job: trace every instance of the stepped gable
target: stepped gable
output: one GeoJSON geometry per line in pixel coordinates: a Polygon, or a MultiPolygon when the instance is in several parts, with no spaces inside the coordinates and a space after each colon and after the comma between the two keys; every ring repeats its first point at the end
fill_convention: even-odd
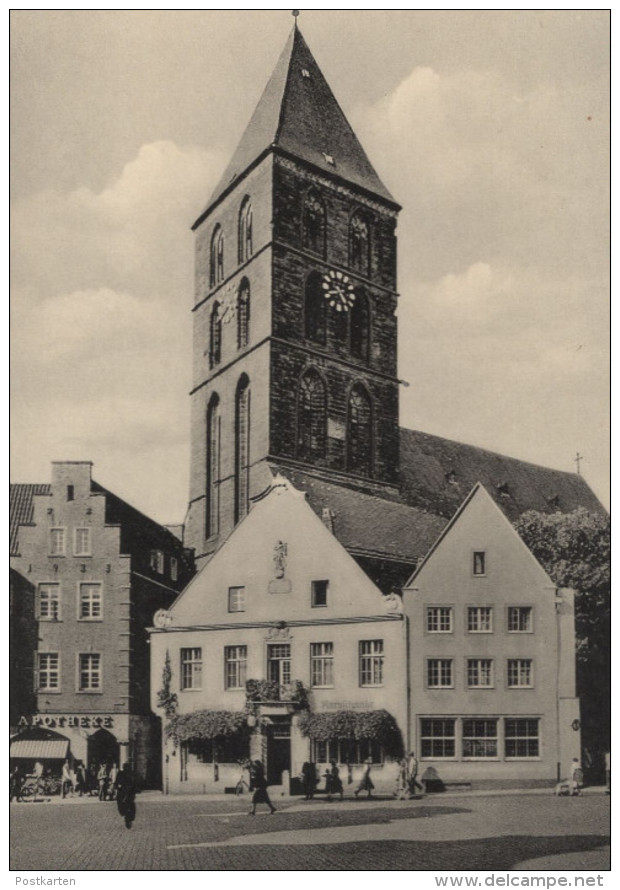
{"type": "Polygon", "coordinates": [[[400,449],[401,497],[407,504],[448,518],[452,516],[478,481],[484,486],[512,522],[526,511],[533,510],[546,513],[559,512],[568,513],[581,506],[594,513],[605,513],[604,508],[580,475],[540,466],[480,448],[417,431],[400,428],[400,449]]]}
{"type": "Polygon", "coordinates": [[[247,127],[206,208],[194,225],[198,226],[212,207],[239,179],[250,167],[269,151],[275,150],[310,164],[332,177],[344,180],[386,201],[394,207],[398,206],[374,169],[316,62],[299,29],[294,27],[247,127]]]}
{"type": "Polygon", "coordinates": [[[19,556],[19,526],[32,524],[33,519],[33,498],[38,495],[51,495],[51,484],[28,484],[16,483],[10,485],[10,511],[9,520],[10,542],[10,556],[19,556]]]}

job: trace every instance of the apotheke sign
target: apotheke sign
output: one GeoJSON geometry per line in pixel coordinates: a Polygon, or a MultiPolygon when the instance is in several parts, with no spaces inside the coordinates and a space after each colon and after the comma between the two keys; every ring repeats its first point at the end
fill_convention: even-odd
{"type": "Polygon", "coordinates": [[[114,719],[113,715],[98,715],[94,716],[78,715],[54,715],[47,714],[43,715],[37,715],[21,716],[18,723],[20,727],[70,728],[95,729],[103,728],[110,729],[114,728],[114,719]]]}

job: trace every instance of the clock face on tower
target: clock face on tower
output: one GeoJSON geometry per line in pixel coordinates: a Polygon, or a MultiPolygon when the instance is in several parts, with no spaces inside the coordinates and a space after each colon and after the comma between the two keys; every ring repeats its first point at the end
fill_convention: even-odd
{"type": "Polygon", "coordinates": [[[347,311],[353,306],[355,299],[354,286],[346,275],[339,271],[330,270],[323,277],[322,286],[325,298],[331,307],[335,308],[339,312],[347,311]]]}

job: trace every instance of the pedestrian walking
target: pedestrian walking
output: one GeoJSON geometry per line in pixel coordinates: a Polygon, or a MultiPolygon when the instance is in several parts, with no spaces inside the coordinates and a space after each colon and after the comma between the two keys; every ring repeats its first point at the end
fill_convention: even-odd
{"type": "Polygon", "coordinates": [[[372,790],[374,790],[374,785],[370,777],[370,775],[372,764],[372,759],[368,758],[365,762],[366,766],[360,782],[354,793],[356,799],[361,791],[367,791],[368,798],[371,798],[372,794],[372,790]]]}
{"type": "Polygon", "coordinates": [[[126,762],[118,773],[116,781],[116,799],[118,812],[124,819],[125,825],[127,829],[131,829],[136,816],[136,809],[135,798],[137,791],[136,784],[130,764],[126,762]]]}
{"type": "Polygon", "coordinates": [[[69,793],[73,794],[74,788],[74,777],[68,757],[63,764],[61,778],[61,798],[65,799],[69,793]]]}
{"type": "Polygon", "coordinates": [[[579,796],[583,787],[583,771],[579,759],[575,757],[572,761],[571,769],[570,792],[572,796],[579,796]]]}
{"type": "Polygon", "coordinates": [[[107,796],[109,800],[114,800],[116,796],[116,788],[119,771],[116,762],[113,762],[110,769],[108,780],[107,796]]]}
{"type": "Polygon", "coordinates": [[[84,793],[88,793],[88,785],[86,771],[82,761],[77,761],[76,765],[75,774],[76,775],[75,788],[81,798],[84,793]]]}
{"type": "Polygon", "coordinates": [[[33,802],[37,802],[39,793],[39,791],[43,797],[44,787],[44,766],[40,761],[36,761],[34,765],[33,773],[31,774],[34,779],[34,789],[33,802]]]}
{"type": "Polygon", "coordinates": [[[15,799],[17,803],[21,800],[20,795],[21,789],[24,779],[24,775],[23,771],[19,765],[15,765],[10,774],[10,803],[15,799]]]}
{"type": "Polygon", "coordinates": [[[304,799],[309,800],[313,799],[317,783],[317,776],[316,767],[313,762],[305,762],[302,767],[301,776],[301,780],[304,793],[304,799]]]}
{"type": "Polygon", "coordinates": [[[256,805],[259,803],[265,803],[269,808],[271,814],[275,813],[276,809],[270,800],[267,790],[268,785],[264,770],[263,764],[260,760],[256,760],[251,764],[250,776],[251,782],[250,789],[254,791],[252,799],[252,806],[248,814],[254,816],[256,811],[256,805]]]}
{"type": "Polygon", "coordinates": [[[108,772],[106,764],[102,760],[97,774],[98,790],[98,797],[100,801],[105,801],[108,785],[108,772]]]}
{"type": "Polygon", "coordinates": [[[605,760],[605,771],[606,789],[605,793],[610,795],[611,787],[611,756],[610,751],[606,751],[604,756],[605,760]]]}
{"type": "Polygon", "coordinates": [[[398,771],[394,796],[400,800],[405,800],[409,798],[409,784],[408,763],[407,758],[402,758],[399,762],[398,767],[398,771]]]}
{"type": "Polygon", "coordinates": [[[343,786],[339,774],[339,770],[335,760],[331,760],[330,765],[331,769],[326,772],[326,782],[327,800],[331,802],[333,794],[340,794],[340,799],[343,800],[343,786]]]}
{"type": "Polygon", "coordinates": [[[417,781],[418,769],[418,760],[414,751],[409,753],[408,768],[408,781],[410,794],[414,796],[416,795],[416,789],[424,793],[425,790],[423,785],[417,781]]]}

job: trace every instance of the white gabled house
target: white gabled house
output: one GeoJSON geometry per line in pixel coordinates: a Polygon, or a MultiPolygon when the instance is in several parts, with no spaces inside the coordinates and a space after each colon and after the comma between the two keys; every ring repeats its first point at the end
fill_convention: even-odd
{"type": "Polygon", "coordinates": [[[412,691],[411,738],[420,758],[420,772],[445,784],[463,782],[475,785],[506,782],[549,783],[568,775],[572,758],[580,756],[579,702],[575,694],[574,591],[557,589],[485,488],[477,483],[403,590],[404,609],[410,626],[410,683],[412,691]]]}

